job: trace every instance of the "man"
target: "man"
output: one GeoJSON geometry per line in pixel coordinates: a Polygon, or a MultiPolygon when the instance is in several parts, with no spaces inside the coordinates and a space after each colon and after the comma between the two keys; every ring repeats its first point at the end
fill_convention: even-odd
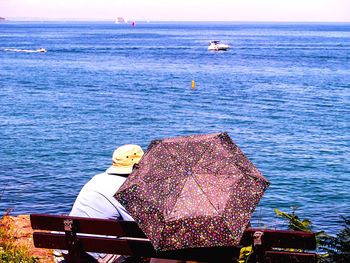
{"type": "MultiPolygon", "coordinates": [[[[110,219],[133,221],[133,218],[129,215],[125,209],[113,196],[121,186],[132,171],[134,164],[139,162],[144,153],[140,146],[136,145],[128,144],[120,147],[115,150],[112,157],[112,165],[103,173],[95,175],[93,178],[84,185],[75,201],[69,216],[110,219]]],[[[124,257],[117,255],[111,255],[92,253],[88,253],[91,255],[99,262],[123,262],[124,257]]]]}
{"type": "Polygon", "coordinates": [[[81,190],[76,200],[70,213],[71,216],[77,216],[94,218],[115,219],[133,221],[132,217],[127,213],[125,209],[113,196],[124,182],[132,170],[134,164],[139,162],[144,153],[140,146],[136,145],[128,144],[120,147],[115,150],[112,157],[112,165],[103,173],[95,175],[89,182],[87,182],[81,190]]]}

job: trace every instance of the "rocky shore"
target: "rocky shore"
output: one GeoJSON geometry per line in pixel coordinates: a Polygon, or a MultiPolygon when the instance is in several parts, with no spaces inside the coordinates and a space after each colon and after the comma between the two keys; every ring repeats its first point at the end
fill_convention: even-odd
{"type": "Polygon", "coordinates": [[[7,231],[14,237],[15,244],[19,246],[23,246],[27,247],[30,252],[32,256],[38,257],[40,263],[50,263],[54,262],[52,254],[52,250],[35,248],[33,242],[32,235],[33,231],[30,224],[30,220],[29,215],[22,215],[14,216],[6,215],[0,220],[0,225],[6,227],[7,231]]]}

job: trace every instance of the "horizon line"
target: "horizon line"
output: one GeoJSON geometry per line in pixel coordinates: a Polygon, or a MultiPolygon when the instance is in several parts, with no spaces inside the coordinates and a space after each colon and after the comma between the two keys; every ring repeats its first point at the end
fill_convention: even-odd
{"type": "MultiPolygon", "coordinates": [[[[350,21],[312,21],[282,20],[169,20],[153,19],[155,20],[147,19],[127,19],[127,22],[119,24],[125,24],[132,23],[129,21],[150,23],[155,22],[191,22],[206,23],[210,22],[225,23],[223,22],[230,23],[350,23],[350,21]]],[[[115,19],[109,18],[44,18],[22,17],[1,17],[5,19],[0,21],[5,22],[36,22],[93,22],[115,22],[115,19]]]]}

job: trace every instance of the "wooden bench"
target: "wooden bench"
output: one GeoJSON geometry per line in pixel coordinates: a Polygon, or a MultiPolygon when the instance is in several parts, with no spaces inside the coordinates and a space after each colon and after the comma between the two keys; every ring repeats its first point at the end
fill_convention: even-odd
{"type": "MultiPolygon", "coordinates": [[[[95,252],[113,254],[127,255],[135,257],[150,258],[164,258],[169,259],[192,260],[206,262],[234,262],[238,258],[241,247],[217,247],[188,249],[173,251],[161,252],[155,251],[152,245],[135,222],[107,220],[103,219],[72,217],[63,215],[31,214],[30,217],[33,230],[33,238],[35,247],[42,248],[68,250],[67,262],[87,262],[84,258],[85,252],[95,252]]],[[[252,245],[253,249],[254,262],[317,262],[317,254],[307,251],[315,250],[316,246],[315,234],[308,232],[277,230],[249,228],[245,231],[240,243],[242,247],[252,245]]]]}

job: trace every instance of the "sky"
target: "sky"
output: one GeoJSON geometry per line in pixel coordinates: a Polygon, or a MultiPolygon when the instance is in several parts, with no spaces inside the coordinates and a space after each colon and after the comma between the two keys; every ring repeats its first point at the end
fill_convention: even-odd
{"type": "Polygon", "coordinates": [[[58,20],[64,19],[67,20],[114,20],[118,17],[123,17],[128,20],[171,21],[251,21],[310,22],[350,22],[350,0],[0,0],[0,17],[4,17],[8,19],[19,18],[24,18],[58,20]]]}

